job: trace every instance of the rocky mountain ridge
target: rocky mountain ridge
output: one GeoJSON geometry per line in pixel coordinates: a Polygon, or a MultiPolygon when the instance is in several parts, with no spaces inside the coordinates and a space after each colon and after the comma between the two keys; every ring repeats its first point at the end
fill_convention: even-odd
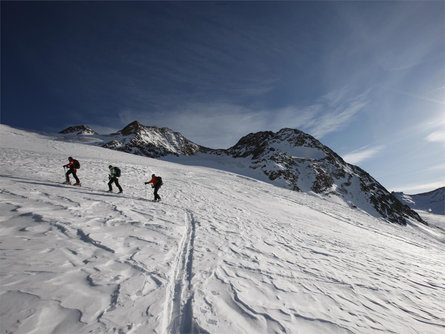
{"type": "Polygon", "coordinates": [[[81,135],[98,135],[98,133],[89,127],[85,125],[79,125],[77,126],[71,126],[59,132],[61,134],[81,135]]]}
{"type": "Polygon", "coordinates": [[[159,159],[168,156],[192,156],[199,155],[201,161],[205,161],[206,157],[217,156],[227,159],[233,159],[239,165],[244,164],[245,168],[256,170],[263,174],[273,183],[296,191],[300,191],[327,196],[335,196],[346,202],[349,206],[361,209],[375,216],[382,217],[391,222],[406,225],[409,219],[426,224],[420,216],[408,206],[402,203],[366,172],[358,167],[347,163],[335,152],[310,135],[298,130],[286,128],[276,132],[266,131],[248,134],[239,140],[233,147],[223,150],[210,149],[199,145],[187,139],[179,133],[167,128],[161,128],[143,125],[135,121],[116,133],[104,136],[102,146],[108,148],[159,159]]]}
{"type": "Polygon", "coordinates": [[[310,135],[295,129],[282,129],[276,133],[270,132],[262,132],[250,134],[244,137],[234,146],[226,151],[234,158],[241,157],[251,157],[251,168],[259,168],[272,180],[285,180],[289,188],[297,191],[312,192],[318,194],[340,197],[352,207],[357,207],[371,214],[377,214],[395,223],[406,225],[406,219],[411,218],[420,222],[425,223],[419,215],[407,206],[401,203],[379,183],[366,172],[359,167],[346,163],[339,155],[310,135]]]}
{"type": "Polygon", "coordinates": [[[435,214],[445,215],[445,187],[442,187],[429,192],[411,195],[400,192],[393,192],[392,194],[401,202],[407,205],[412,209],[426,211],[435,214]]]}
{"type": "Polygon", "coordinates": [[[176,155],[190,155],[200,151],[200,146],[194,143],[183,136],[179,132],[175,132],[167,128],[160,128],[152,126],[145,126],[136,121],[134,121],[118,132],[110,135],[113,139],[101,146],[108,148],[114,149],[130,153],[156,158],[171,154],[176,155]]]}

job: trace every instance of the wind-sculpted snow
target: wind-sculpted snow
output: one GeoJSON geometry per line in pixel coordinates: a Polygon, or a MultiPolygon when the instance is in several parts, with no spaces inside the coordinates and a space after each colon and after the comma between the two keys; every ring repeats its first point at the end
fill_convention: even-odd
{"type": "Polygon", "coordinates": [[[426,226],[413,220],[406,227],[387,223],[345,203],[289,190],[233,173],[200,167],[180,165],[96,147],[58,141],[0,125],[0,333],[329,333],[445,333],[445,260],[445,234],[442,216],[434,215],[434,224],[426,226]],[[78,173],[82,183],[82,188],[61,185],[64,179],[62,166],[70,155],[80,160],[82,166],[78,173]],[[105,193],[109,164],[119,166],[123,172],[120,182],[125,190],[122,195],[105,193]],[[152,190],[143,184],[153,172],[162,176],[165,183],[160,191],[162,202],[152,202],[152,190]]]}

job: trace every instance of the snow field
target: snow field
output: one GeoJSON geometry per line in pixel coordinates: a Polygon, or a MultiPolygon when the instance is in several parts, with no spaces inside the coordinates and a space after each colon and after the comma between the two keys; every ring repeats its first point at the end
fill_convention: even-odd
{"type": "Polygon", "coordinates": [[[0,125],[0,333],[250,333],[445,333],[445,271],[443,230],[413,225],[402,227],[379,220],[336,200],[298,193],[225,171],[175,164],[95,147],[57,141],[0,125]],[[81,167],[78,173],[83,187],[64,186],[63,166],[69,155],[79,159],[81,167]],[[109,164],[119,166],[123,173],[120,182],[124,190],[123,196],[105,193],[109,164]],[[153,172],[162,176],[164,184],[159,193],[163,200],[159,203],[152,203],[152,189],[143,184],[153,172]]]}

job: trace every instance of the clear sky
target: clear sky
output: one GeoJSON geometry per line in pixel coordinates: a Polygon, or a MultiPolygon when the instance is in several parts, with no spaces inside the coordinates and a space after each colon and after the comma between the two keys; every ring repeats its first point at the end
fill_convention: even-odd
{"type": "Polygon", "coordinates": [[[293,2],[262,1],[230,2],[131,2],[101,1],[93,2],[49,1],[39,2],[1,1],[1,123],[34,130],[55,132],[72,125],[87,124],[100,133],[109,133],[137,120],[143,124],[172,128],[198,144],[215,148],[229,148],[247,133],[268,130],[276,131],[284,127],[297,128],[314,136],[350,162],[359,165],[390,190],[418,193],[445,186],[445,1],[293,2]]]}

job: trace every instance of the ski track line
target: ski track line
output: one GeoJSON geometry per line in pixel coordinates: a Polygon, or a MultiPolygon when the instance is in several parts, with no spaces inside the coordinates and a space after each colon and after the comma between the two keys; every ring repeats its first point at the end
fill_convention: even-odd
{"type": "Polygon", "coordinates": [[[191,283],[193,272],[193,258],[194,244],[196,229],[196,222],[192,213],[187,210],[185,217],[186,230],[182,238],[178,248],[178,253],[175,261],[176,263],[167,289],[166,302],[164,310],[164,319],[162,329],[162,333],[208,333],[197,325],[193,319],[192,301],[194,296],[191,283]]]}

